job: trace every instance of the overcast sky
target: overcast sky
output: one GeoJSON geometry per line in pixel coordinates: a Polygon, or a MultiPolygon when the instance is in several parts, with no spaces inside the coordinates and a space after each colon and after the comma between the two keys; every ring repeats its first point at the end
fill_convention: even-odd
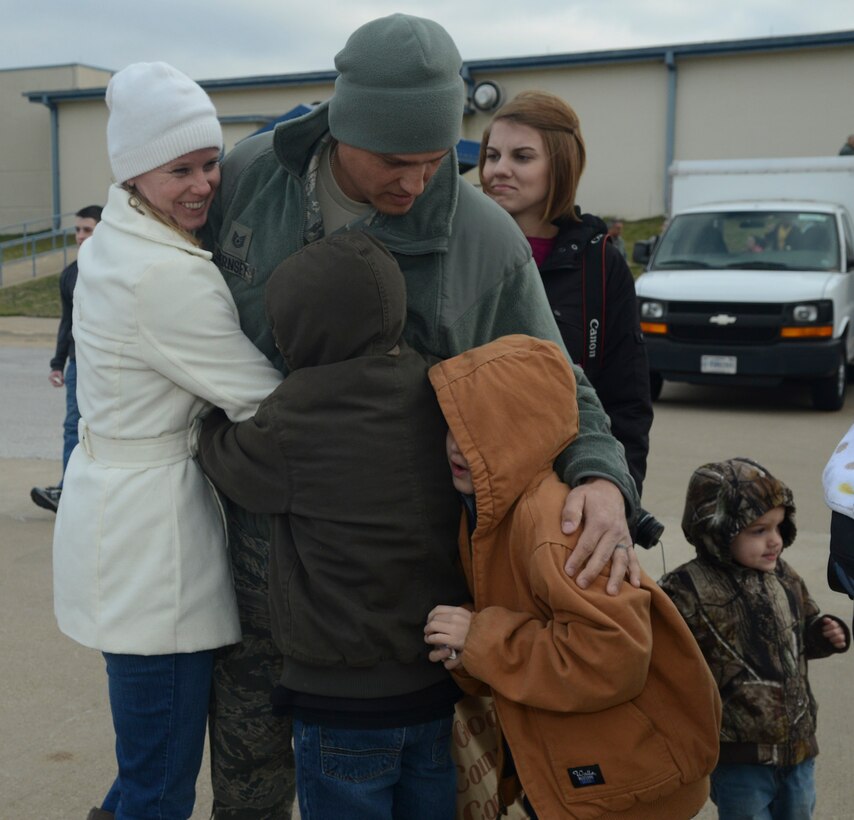
{"type": "Polygon", "coordinates": [[[366,21],[398,10],[431,18],[443,24],[453,36],[464,60],[566,53],[657,45],[854,30],[854,0],[602,0],[465,0],[332,2],[325,0],[43,0],[0,0],[0,69],[77,62],[115,71],[135,61],[166,60],[198,80],[333,69],[333,58],[353,30],[366,21]]]}

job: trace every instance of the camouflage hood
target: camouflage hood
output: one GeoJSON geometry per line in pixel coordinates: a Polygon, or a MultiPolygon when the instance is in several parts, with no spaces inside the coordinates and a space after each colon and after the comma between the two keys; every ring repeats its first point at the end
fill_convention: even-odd
{"type": "Polygon", "coordinates": [[[780,528],[784,547],[790,546],[796,536],[795,509],[791,490],[756,462],[746,458],[735,458],[724,461],[705,464],[694,472],[689,483],[682,522],[682,528],[686,538],[696,549],[698,556],[715,559],[725,563],[732,563],[729,546],[738,533],[758,518],[777,506],[785,507],[785,516],[780,528]]]}

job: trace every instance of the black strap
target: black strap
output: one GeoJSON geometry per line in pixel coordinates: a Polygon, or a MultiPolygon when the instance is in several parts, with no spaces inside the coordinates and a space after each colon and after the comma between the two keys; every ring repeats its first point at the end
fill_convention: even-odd
{"type": "Polygon", "coordinates": [[[582,256],[582,313],[584,333],[581,366],[588,378],[592,381],[603,367],[605,341],[606,277],[605,251],[609,238],[608,234],[597,234],[587,243],[582,256]]]}

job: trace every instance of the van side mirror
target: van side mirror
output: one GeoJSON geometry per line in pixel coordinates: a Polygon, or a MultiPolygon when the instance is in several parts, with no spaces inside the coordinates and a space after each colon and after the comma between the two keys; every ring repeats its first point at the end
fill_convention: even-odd
{"type": "Polygon", "coordinates": [[[659,238],[658,236],[654,236],[649,239],[636,241],[633,247],[632,256],[632,261],[644,265],[648,263],[659,238]]]}

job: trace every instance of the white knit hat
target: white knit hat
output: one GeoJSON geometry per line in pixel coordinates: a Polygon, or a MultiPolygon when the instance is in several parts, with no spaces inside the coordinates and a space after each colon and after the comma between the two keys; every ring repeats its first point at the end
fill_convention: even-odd
{"type": "Polygon", "coordinates": [[[223,148],[222,131],[212,101],[200,86],[175,68],[163,62],[131,64],[114,75],[107,86],[106,103],[110,112],[107,128],[107,143],[111,167],[115,181],[120,183],[158,167],[188,153],[205,148],[223,148]]]}

